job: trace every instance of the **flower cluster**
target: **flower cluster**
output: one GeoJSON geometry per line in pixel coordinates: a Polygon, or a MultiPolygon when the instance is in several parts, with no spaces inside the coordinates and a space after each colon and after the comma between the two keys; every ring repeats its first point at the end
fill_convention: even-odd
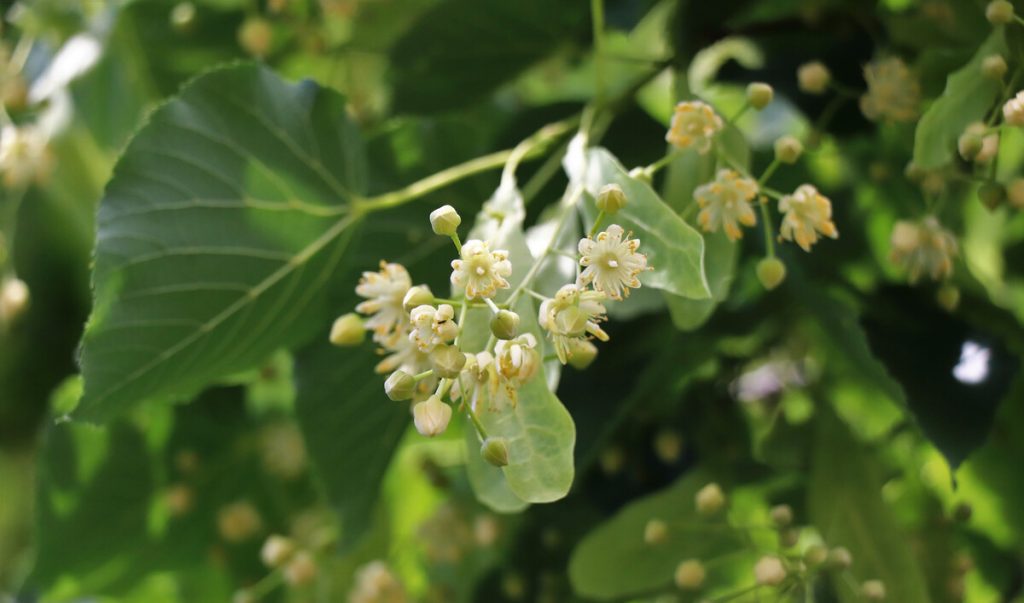
{"type": "Polygon", "coordinates": [[[935,216],[928,216],[918,222],[900,221],[895,224],[891,237],[891,260],[907,271],[910,282],[915,283],[926,275],[934,280],[941,280],[950,277],[953,271],[953,260],[958,253],[958,245],[955,236],[941,225],[935,216]]]}
{"type": "Polygon", "coordinates": [[[866,117],[874,121],[883,120],[897,122],[911,121],[917,118],[921,97],[920,84],[905,63],[900,58],[890,57],[869,64],[864,67],[864,77],[869,89],[860,99],[860,109],[866,117]]]}

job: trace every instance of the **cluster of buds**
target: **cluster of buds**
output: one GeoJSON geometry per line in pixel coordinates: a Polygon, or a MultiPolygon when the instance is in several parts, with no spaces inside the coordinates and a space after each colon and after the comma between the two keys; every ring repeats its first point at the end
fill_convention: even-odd
{"type": "MultiPolygon", "coordinates": [[[[414,427],[426,437],[444,433],[452,417],[454,403],[461,403],[473,417],[481,409],[500,411],[517,406],[518,392],[538,375],[545,343],[532,333],[520,333],[521,316],[511,309],[522,292],[542,299],[537,318],[560,362],[584,369],[598,352],[591,339],[606,341],[610,338],[600,325],[606,318],[605,300],[622,300],[641,285],[638,275],[649,269],[646,256],[638,251],[641,242],[616,224],[579,241],[577,280],[560,288],[552,299],[520,286],[502,304],[494,300],[500,291],[509,290],[513,266],[508,252],[478,238],[460,242],[458,230],[462,220],[455,208],[446,205],[430,213],[431,230],[452,240],[459,256],[451,262],[450,282],[454,293],[454,299],[437,299],[427,285],[415,285],[404,265],[382,261],[378,272],[365,272],[355,290],[362,299],[353,312],[339,317],[332,326],[329,340],[340,347],[362,344],[368,331],[384,357],[375,370],[386,375],[385,394],[394,401],[412,401],[414,427]],[[469,308],[490,310],[489,339],[483,351],[468,352],[462,344],[469,308]]],[[[612,184],[603,188],[595,201],[600,212],[594,231],[604,216],[615,214],[629,202],[620,186],[612,184]]],[[[508,443],[502,438],[486,438],[482,432],[482,457],[500,467],[509,463],[508,443]]]]}

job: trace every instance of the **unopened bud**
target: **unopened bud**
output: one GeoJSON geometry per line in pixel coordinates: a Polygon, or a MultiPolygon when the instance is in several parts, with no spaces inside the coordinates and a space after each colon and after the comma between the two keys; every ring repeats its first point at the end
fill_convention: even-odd
{"type": "Polygon", "coordinates": [[[394,401],[401,401],[411,399],[416,390],[416,382],[415,378],[404,371],[400,370],[396,370],[386,379],[384,387],[387,397],[394,401]]]}
{"type": "Polygon", "coordinates": [[[782,583],[785,579],[787,575],[785,567],[780,559],[774,556],[764,556],[755,564],[754,571],[756,581],[759,585],[766,586],[776,586],[782,583]]]}
{"type": "Polygon", "coordinates": [[[410,312],[415,308],[422,305],[433,305],[435,298],[429,287],[425,285],[419,285],[410,288],[407,292],[403,299],[403,308],[406,312],[410,312]]]}
{"type": "Polygon", "coordinates": [[[983,146],[986,127],[982,122],[976,122],[968,125],[958,139],[958,151],[962,158],[968,161],[973,161],[981,151],[983,146]]]}
{"type": "Polygon", "coordinates": [[[629,177],[635,180],[648,184],[648,185],[652,183],[653,177],[652,173],[644,167],[634,167],[628,173],[629,177]]]}
{"type": "Polygon", "coordinates": [[[1007,193],[1005,187],[999,183],[994,181],[990,181],[983,184],[978,190],[978,196],[981,202],[991,211],[993,211],[1000,206],[1007,197],[1007,193]]]}
{"type": "Polygon", "coordinates": [[[883,582],[879,580],[867,580],[861,586],[861,593],[865,600],[870,601],[884,601],[886,597],[886,590],[883,582]]]}
{"type": "Polygon", "coordinates": [[[770,516],[775,526],[780,528],[789,526],[793,520],[793,513],[792,508],[788,505],[782,504],[784,505],[777,505],[770,510],[770,516]]]}
{"type": "Polygon", "coordinates": [[[596,202],[597,208],[609,215],[615,214],[628,204],[628,200],[625,193],[619,185],[614,183],[606,185],[600,189],[596,202]]]}
{"type": "Polygon", "coordinates": [[[756,267],[756,271],[757,277],[761,284],[768,290],[772,290],[784,281],[786,276],[786,267],[782,261],[774,257],[769,257],[759,261],[756,267]]]}
{"type": "Polygon", "coordinates": [[[755,82],[748,85],[746,91],[746,98],[748,103],[754,108],[760,110],[772,102],[774,94],[773,88],[769,84],[761,82],[755,82]]]}
{"type": "Polygon", "coordinates": [[[700,514],[707,517],[715,515],[723,509],[726,503],[726,497],[721,488],[717,483],[709,483],[698,491],[695,497],[695,502],[697,510],[700,514]]]}
{"type": "Polygon", "coordinates": [[[673,430],[660,430],[654,440],[654,449],[657,456],[663,463],[672,464],[678,462],[682,454],[683,446],[683,440],[679,433],[673,430]]]}
{"type": "Polygon", "coordinates": [[[803,556],[803,560],[808,567],[813,569],[819,567],[827,561],[828,557],[828,550],[823,546],[815,544],[808,547],[803,556]]]}
{"type": "Polygon", "coordinates": [[[625,464],[625,456],[621,447],[617,446],[611,446],[603,450],[599,458],[599,463],[602,470],[605,474],[610,476],[618,474],[623,468],[625,464]]]}
{"type": "Polygon", "coordinates": [[[518,330],[520,322],[520,318],[518,314],[509,310],[502,309],[491,318],[490,327],[492,334],[499,339],[504,340],[510,340],[515,338],[518,334],[518,330]]]}
{"type": "Polygon", "coordinates": [[[795,164],[799,159],[803,152],[803,145],[798,139],[791,135],[787,135],[781,137],[774,142],[774,151],[776,159],[782,163],[791,164],[795,164]]]}
{"type": "Polygon", "coordinates": [[[574,338],[569,339],[568,364],[578,370],[583,370],[589,367],[597,357],[598,353],[598,349],[596,345],[588,339],[574,338]]]}
{"type": "Polygon", "coordinates": [[[996,25],[1001,25],[1009,23],[1014,19],[1014,8],[1011,2],[1007,0],[994,0],[986,6],[986,17],[991,24],[996,25]]]}
{"type": "Polygon", "coordinates": [[[452,205],[445,205],[431,212],[429,217],[432,228],[435,234],[451,237],[456,234],[458,227],[461,223],[461,217],[452,205]]]}
{"type": "Polygon", "coordinates": [[[495,544],[500,535],[500,524],[494,516],[488,514],[482,515],[475,518],[473,526],[474,539],[477,545],[481,547],[489,547],[495,544]]]}
{"type": "Polygon", "coordinates": [[[318,569],[316,562],[310,553],[303,551],[298,551],[285,567],[283,572],[285,580],[290,586],[302,586],[308,584],[316,577],[318,569]]]}
{"type": "Polygon", "coordinates": [[[176,484],[168,488],[165,494],[165,501],[171,516],[175,517],[182,516],[192,509],[194,500],[193,492],[191,488],[184,484],[176,484]]]}
{"type": "Polygon", "coordinates": [[[496,467],[502,467],[509,465],[509,451],[506,439],[499,437],[489,437],[482,443],[480,452],[485,461],[496,467]]]}
{"type": "Polygon", "coordinates": [[[237,37],[239,45],[249,54],[256,57],[261,58],[268,54],[273,40],[273,29],[271,23],[267,20],[260,17],[252,16],[245,19],[238,31],[237,37]]]}
{"type": "Polygon", "coordinates": [[[277,568],[284,564],[292,555],[295,551],[295,546],[292,540],[286,537],[275,534],[268,537],[261,549],[260,553],[261,559],[266,566],[270,568],[277,568]]]}
{"type": "Polygon", "coordinates": [[[782,546],[786,548],[793,547],[799,542],[800,534],[800,529],[791,527],[780,530],[779,535],[779,541],[782,546]]]}
{"type": "Polygon", "coordinates": [[[352,313],[348,313],[336,319],[332,326],[329,339],[332,344],[336,346],[355,346],[361,344],[365,339],[365,329],[362,318],[358,314],[352,313]]]}
{"type": "Polygon", "coordinates": [[[682,590],[694,591],[698,590],[703,586],[706,576],[706,571],[704,566],[699,560],[693,559],[689,559],[681,562],[677,567],[674,574],[674,580],[677,587],[682,590]]]}
{"type": "Polygon", "coordinates": [[[814,94],[821,94],[825,92],[831,80],[831,74],[827,67],[819,61],[802,64],[798,69],[797,75],[799,89],[805,93],[814,94]]]}
{"type": "Polygon", "coordinates": [[[219,533],[224,540],[233,543],[245,541],[255,535],[262,527],[262,519],[255,507],[247,501],[240,501],[222,507],[218,512],[217,521],[219,533]]]}
{"type": "Polygon", "coordinates": [[[466,356],[456,346],[438,345],[430,354],[430,361],[435,374],[443,378],[452,379],[458,377],[466,363],[466,356]]]}
{"type": "Polygon", "coordinates": [[[179,33],[188,33],[194,28],[196,19],[196,9],[194,3],[185,1],[187,2],[180,2],[174,6],[170,14],[170,21],[173,29],[179,33]]]}
{"type": "Polygon", "coordinates": [[[425,401],[418,403],[413,407],[414,426],[420,434],[429,437],[433,437],[442,433],[446,430],[452,415],[452,408],[436,396],[432,396],[425,401]]]}
{"type": "Polygon", "coordinates": [[[22,314],[28,306],[30,295],[29,289],[26,283],[20,279],[13,277],[4,280],[0,289],[0,323],[12,321],[22,314]]]}
{"type": "Polygon", "coordinates": [[[936,295],[937,301],[942,308],[949,312],[955,311],[959,304],[960,298],[960,290],[955,286],[948,284],[944,284],[938,291],[936,295]]]}
{"type": "Polygon", "coordinates": [[[651,519],[646,524],[644,530],[644,542],[648,545],[656,545],[664,543],[668,538],[669,532],[667,523],[660,519],[651,519]]]}
{"type": "Polygon", "coordinates": [[[994,80],[1001,81],[1008,69],[1005,59],[1001,55],[995,54],[984,58],[981,66],[982,72],[985,77],[994,80]]]}
{"type": "Polygon", "coordinates": [[[827,560],[830,567],[839,570],[844,570],[849,568],[852,564],[852,556],[848,549],[844,547],[836,547],[829,551],[827,560]]]}
{"type": "Polygon", "coordinates": [[[1012,180],[1007,187],[1007,197],[1010,205],[1019,210],[1024,210],[1024,178],[1017,178],[1012,180]]]}

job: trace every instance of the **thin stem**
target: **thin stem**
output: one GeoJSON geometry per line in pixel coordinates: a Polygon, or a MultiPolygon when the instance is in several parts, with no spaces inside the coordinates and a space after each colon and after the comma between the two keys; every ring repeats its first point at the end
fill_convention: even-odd
{"type": "Polygon", "coordinates": [[[595,54],[595,96],[597,105],[602,105],[605,98],[605,69],[604,40],[605,18],[603,0],[591,0],[592,25],[594,50],[595,54]]]}
{"type": "Polygon", "coordinates": [[[740,109],[731,118],[727,118],[729,123],[735,124],[738,119],[748,111],[751,107],[750,102],[744,102],[740,109]]]}
{"type": "Polygon", "coordinates": [[[275,570],[265,576],[252,586],[247,589],[247,593],[252,597],[252,600],[257,601],[265,597],[282,584],[284,579],[283,572],[279,570],[275,570]]]}
{"type": "Polygon", "coordinates": [[[758,583],[753,585],[725,595],[707,600],[711,603],[723,603],[740,597],[754,591],[762,587],[758,583]]]}
{"type": "Polygon", "coordinates": [[[462,244],[457,232],[453,232],[450,237],[456,249],[457,253],[461,256],[462,244]]]}
{"type": "Polygon", "coordinates": [[[769,210],[768,211],[767,202],[762,202],[758,204],[760,207],[762,218],[767,256],[770,258],[775,258],[775,252],[773,236],[774,228],[769,210]]]}
{"type": "Polygon", "coordinates": [[[604,218],[606,214],[604,210],[600,210],[588,234],[588,238],[593,238],[597,232],[601,223],[604,218]]]}
{"type": "Polygon", "coordinates": [[[484,300],[487,305],[491,310],[493,314],[497,314],[501,311],[492,299],[488,298],[484,298],[484,300]]]}
{"type": "Polygon", "coordinates": [[[507,301],[508,307],[513,307],[519,296],[528,288],[532,281],[536,276],[549,253],[553,249],[557,246],[559,235],[566,222],[568,217],[573,213],[573,209],[578,201],[582,196],[584,190],[582,185],[577,185],[570,194],[564,208],[562,216],[557,224],[546,248],[539,256],[523,279],[510,295],[507,301]]]}
{"type": "Polygon", "coordinates": [[[4,211],[0,225],[0,233],[3,237],[0,241],[0,266],[5,274],[11,275],[15,274],[14,259],[19,210],[25,194],[25,187],[20,187],[7,199],[8,207],[4,211]]]}
{"type": "Polygon", "coordinates": [[[1014,20],[1019,24],[1024,25],[1024,18],[1020,17],[1020,16],[1015,14],[1014,16],[1014,20]]]}
{"type": "Polygon", "coordinates": [[[568,147],[568,143],[563,143],[558,150],[551,154],[534,174],[521,189],[524,205],[528,205],[540,192],[549,181],[557,174],[561,171],[562,164],[562,160],[568,147]]]}
{"type": "Polygon", "coordinates": [[[475,411],[470,404],[466,404],[467,413],[477,432],[481,440],[485,440],[489,437],[486,429],[481,422],[475,411]]]}
{"type": "Polygon", "coordinates": [[[418,382],[432,375],[433,373],[433,369],[428,369],[428,370],[413,376],[414,380],[418,382]]]}
{"type": "Polygon", "coordinates": [[[549,298],[532,289],[524,289],[524,292],[534,298],[540,301],[547,301],[549,298]]]}
{"type": "Polygon", "coordinates": [[[652,176],[658,171],[667,165],[680,154],[680,150],[674,149],[654,163],[650,164],[645,168],[645,172],[652,176]]]}
{"type": "Polygon", "coordinates": [[[758,180],[757,183],[759,189],[763,187],[778,168],[782,164],[776,157],[767,167],[758,180]]]}

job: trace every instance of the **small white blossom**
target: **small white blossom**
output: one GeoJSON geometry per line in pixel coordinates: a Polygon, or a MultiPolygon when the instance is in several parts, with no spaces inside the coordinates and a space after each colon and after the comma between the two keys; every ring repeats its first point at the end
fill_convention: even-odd
{"type": "Polygon", "coordinates": [[[381,261],[379,272],[364,272],[355,290],[358,295],[367,299],[356,306],[356,312],[371,316],[365,323],[365,328],[373,332],[375,341],[385,346],[394,345],[402,336],[402,326],[408,319],[403,306],[403,298],[412,286],[411,279],[406,269],[400,264],[381,261]]]}
{"type": "Polygon", "coordinates": [[[576,285],[570,284],[562,287],[556,294],[555,298],[546,300],[541,305],[539,313],[539,324],[550,333],[558,358],[563,365],[567,363],[574,345],[573,340],[585,338],[588,334],[606,342],[610,336],[599,326],[599,322],[605,320],[606,309],[602,303],[606,298],[605,294],[598,291],[582,290],[576,285]]]}
{"type": "Polygon", "coordinates": [[[891,57],[868,64],[864,68],[864,76],[869,89],[860,99],[861,112],[872,121],[884,120],[898,122],[912,121],[917,118],[921,97],[920,86],[915,76],[900,58],[891,57]]]}
{"type": "Polygon", "coordinates": [[[756,225],[756,216],[751,203],[758,193],[757,183],[751,179],[742,177],[735,171],[727,169],[718,170],[715,180],[697,188],[694,193],[694,197],[701,208],[697,220],[702,229],[707,232],[715,232],[721,227],[732,242],[742,238],[742,232],[737,223],[748,227],[756,225]]]}
{"type": "Polygon", "coordinates": [[[723,121],[708,104],[700,101],[679,102],[674,109],[669,131],[666,135],[666,141],[680,149],[694,148],[699,154],[705,154],[710,151],[714,136],[725,127],[723,121]]]}
{"type": "Polygon", "coordinates": [[[641,242],[637,239],[623,238],[623,228],[613,223],[606,231],[599,233],[595,239],[587,238],[581,239],[578,245],[578,249],[581,256],[580,265],[585,267],[579,278],[579,284],[583,286],[592,284],[595,290],[606,294],[611,299],[620,300],[629,295],[629,288],[638,288],[642,285],[637,277],[642,272],[648,269],[646,256],[637,252],[641,242]]]}
{"type": "Polygon", "coordinates": [[[492,399],[498,388],[499,379],[494,357],[490,352],[483,351],[475,354],[466,354],[466,363],[459,378],[454,381],[450,393],[453,400],[460,400],[465,392],[466,401],[475,412],[479,407],[481,401],[492,399]]]}
{"type": "Polygon", "coordinates": [[[495,364],[508,398],[514,405],[517,399],[516,390],[535,376],[541,363],[540,357],[536,349],[537,342],[535,337],[530,333],[526,333],[512,340],[499,340],[495,346],[495,364]]]}
{"type": "Polygon", "coordinates": [[[834,239],[838,237],[838,232],[832,220],[832,208],[830,200],[819,193],[813,185],[803,184],[791,195],[785,195],[779,202],[779,211],[784,214],[780,230],[781,237],[786,240],[794,241],[803,249],[809,252],[812,245],[818,241],[820,234],[834,239]]]}
{"type": "Polygon", "coordinates": [[[451,264],[453,271],[450,279],[453,285],[465,289],[467,299],[492,298],[498,289],[509,288],[509,283],[504,277],[510,276],[512,268],[506,250],[489,251],[488,243],[474,239],[466,242],[461,248],[460,259],[453,260],[451,264]]]}
{"type": "Polygon", "coordinates": [[[439,345],[445,344],[454,340],[458,333],[458,327],[454,320],[454,308],[448,304],[441,304],[436,308],[430,305],[422,305],[413,309],[410,314],[411,329],[409,334],[409,338],[420,352],[429,353],[439,345]]]}
{"type": "Polygon", "coordinates": [[[17,187],[24,186],[34,181],[41,181],[48,173],[52,163],[46,135],[42,130],[31,125],[21,126],[5,125],[0,133],[0,171],[3,175],[4,184],[9,187],[17,187]]]}

